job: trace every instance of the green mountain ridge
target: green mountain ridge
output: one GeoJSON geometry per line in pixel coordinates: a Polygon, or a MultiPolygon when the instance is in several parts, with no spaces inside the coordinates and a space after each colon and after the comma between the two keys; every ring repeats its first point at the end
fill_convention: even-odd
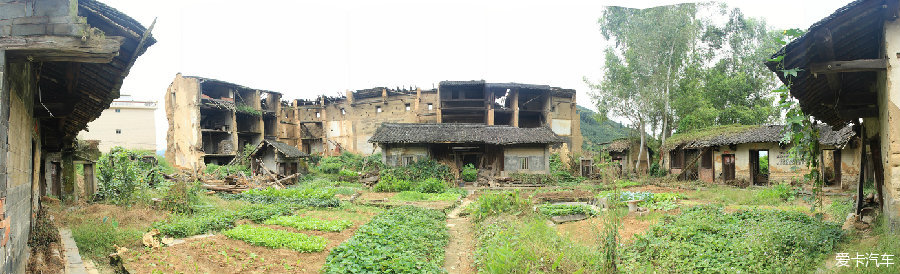
{"type": "Polygon", "coordinates": [[[579,114],[581,131],[584,141],[582,148],[584,150],[596,150],[599,144],[606,143],[619,138],[627,137],[630,131],[630,129],[620,123],[607,119],[602,122],[597,121],[594,117],[598,114],[597,113],[587,108],[581,106],[577,106],[577,110],[579,114]]]}

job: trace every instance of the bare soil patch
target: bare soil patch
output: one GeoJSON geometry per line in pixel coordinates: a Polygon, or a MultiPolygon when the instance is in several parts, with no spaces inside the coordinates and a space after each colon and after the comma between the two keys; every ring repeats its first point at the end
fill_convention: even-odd
{"type": "MultiPolygon", "coordinates": [[[[602,217],[595,217],[584,220],[560,224],[555,226],[558,232],[562,235],[567,237],[574,242],[590,245],[595,245],[600,244],[603,228],[603,222],[602,217]]],[[[655,220],[646,220],[638,219],[634,214],[628,214],[622,221],[622,226],[619,230],[620,239],[624,242],[630,241],[634,235],[641,233],[647,230],[649,226],[655,223],[655,220]]]]}
{"type": "Polygon", "coordinates": [[[320,273],[330,251],[351,237],[360,226],[372,218],[378,212],[373,210],[351,210],[345,211],[315,210],[305,212],[300,215],[326,219],[340,219],[349,220],[355,224],[342,232],[330,232],[303,230],[280,226],[259,224],[261,226],[326,238],[328,242],[325,250],[321,252],[303,253],[287,249],[275,249],[251,245],[245,242],[228,238],[222,234],[199,239],[189,239],[185,243],[157,249],[132,252],[126,255],[125,266],[132,273],[153,273],[158,270],[164,273],[320,273]]]}

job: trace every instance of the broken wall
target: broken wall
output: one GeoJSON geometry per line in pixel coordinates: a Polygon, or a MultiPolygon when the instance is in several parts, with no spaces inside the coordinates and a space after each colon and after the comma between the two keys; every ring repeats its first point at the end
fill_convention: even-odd
{"type": "Polygon", "coordinates": [[[167,89],[165,96],[165,109],[168,123],[167,138],[167,149],[165,153],[166,158],[176,166],[194,169],[202,167],[202,137],[200,131],[200,113],[199,104],[200,92],[199,79],[184,77],[179,73],[167,89]]]}
{"type": "Polygon", "coordinates": [[[880,155],[875,156],[880,158],[882,169],[875,171],[883,173],[883,210],[887,225],[891,231],[900,232],[900,68],[900,58],[894,54],[900,51],[900,20],[887,20],[884,24],[884,42],[882,49],[881,56],[887,56],[888,64],[885,72],[879,72],[876,87],[876,91],[878,95],[878,118],[865,118],[863,124],[867,132],[867,136],[876,137],[880,140],[880,155]]]}

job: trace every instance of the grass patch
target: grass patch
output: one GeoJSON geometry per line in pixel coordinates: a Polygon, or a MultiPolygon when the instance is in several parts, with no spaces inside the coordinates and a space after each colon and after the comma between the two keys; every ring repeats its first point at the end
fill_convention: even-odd
{"type": "Polygon", "coordinates": [[[273,229],[265,227],[261,227],[246,225],[240,225],[224,232],[224,235],[230,238],[244,241],[252,245],[274,248],[286,248],[301,252],[319,252],[325,249],[327,242],[325,238],[318,236],[311,236],[300,233],[296,233],[273,229]]]}
{"type": "MultiPolygon", "coordinates": [[[[850,258],[849,267],[834,267],[835,273],[861,273],[865,274],[886,273],[900,273],[900,264],[897,263],[897,256],[900,256],[900,235],[892,234],[886,227],[882,216],[879,216],[872,231],[872,234],[868,237],[857,240],[838,246],[831,258],[835,258],[836,253],[847,253],[850,258]],[[888,254],[893,255],[892,260],[893,265],[883,265],[879,267],[874,266],[875,261],[870,261],[868,267],[856,267],[856,259],[857,253],[863,256],[870,254],[888,254]]],[[[882,263],[886,262],[880,256],[878,262],[882,263]]]]}
{"type": "Polygon", "coordinates": [[[445,223],[445,215],[440,211],[409,206],[403,206],[388,210],[377,216],[370,222],[360,227],[353,237],[331,251],[326,261],[324,273],[443,273],[444,249],[448,242],[449,236],[445,223]]]}
{"type": "Polygon", "coordinates": [[[515,219],[510,216],[505,216],[481,223],[477,226],[479,243],[475,255],[475,259],[480,272],[491,273],[589,273],[598,272],[601,266],[602,256],[596,249],[577,244],[566,238],[561,236],[551,227],[547,225],[545,220],[535,218],[515,219]]]}
{"type": "Polygon", "coordinates": [[[517,214],[527,210],[530,208],[531,202],[527,199],[522,197],[518,191],[506,191],[502,192],[498,192],[486,193],[479,196],[476,202],[470,205],[471,214],[476,221],[480,221],[488,217],[503,214],[517,214]]]}
{"type": "Polygon", "coordinates": [[[454,201],[459,199],[461,195],[458,193],[449,192],[439,193],[425,193],[414,191],[403,191],[394,196],[395,199],[403,201],[454,201]]]}
{"type": "Polygon", "coordinates": [[[72,235],[81,254],[96,261],[100,261],[108,255],[115,252],[114,245],[125,247],[131,247],[140,246],[140,243],[143,231],[136,229],[119,227],[118,222],[111,218],[105,218],[102,220],[86,220],[72,228],[72,235]]]}
{"type": "Polygon", "coordinates": [[[820,221],[799,212],[760,209],[740,211],[731,214],[725,213],[721,207],[711,206],[699,206],[686,209],[680,215],[664,217],[663,221],[651,227],[645,235],[636,235],[633,243],[623,253],[623,272],[708,273],[806,273],[815,269],[817,265],[834,247],[842,238],[843,234],[839,224],[820,221]]]}
{"type": "Polygon", "coordinates": [[[277,216],[263,222],[266,224],[277,225],[295,228],[299,230],[313,230],[333,232],[339,232],[352,226],[352,222],[344,220],[324,220],[310,217],[296,216],[277,216]]]}
{"type": "Polygon", "coordinates": [[[797,193],[791,188],[784,185],[780,185],[771,187],[754,187],[743,189],[727,186],[715,185],[704,189],[688,194],[688,198],[695,200],[702,200],[729,205],[772,205],[774,206],[786,204],[794,201],[797,193]]]}
{"type": "Polygon", "coordinates": [[[589,216],[595,215],[599,213],[589,206],[585,205],[574,205],[556,204],[557,205],[550,204],[543,204],[538,206],[538,211],[542,214],[548,216],[561,216],[570,215],[581,214],[589,216]]]}

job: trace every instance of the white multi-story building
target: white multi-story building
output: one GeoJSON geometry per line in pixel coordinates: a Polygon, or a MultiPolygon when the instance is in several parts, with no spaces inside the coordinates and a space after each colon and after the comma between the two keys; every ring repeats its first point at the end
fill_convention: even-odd
{"type": "Polygon", "coordinates": [[[79,139],[90,140],[100,140],[99,149],[104,152],[108,152],[112,147],[119,146],[131,149],[156,151],[155,124],[154,112],[157,108],[157,101],[137,101],[132,99],[130,95],[123,95],[118,99],[114,100],[108,109],[104,110],[99,118],[89,123],[87,129],[79,133],[79,139]]]}

